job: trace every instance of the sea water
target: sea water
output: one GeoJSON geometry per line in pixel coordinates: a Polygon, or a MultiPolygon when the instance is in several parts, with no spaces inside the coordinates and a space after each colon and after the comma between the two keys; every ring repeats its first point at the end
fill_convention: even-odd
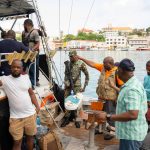
{"type": "MultiPolygon", "coordinates": [[[[144,77],[146,74],[146,68],[145,70],[146,63],[149,59],[150,61],[150,51],[105,51],[99,50],[101,51],[78,51],[78,55],[79,55],[87,59],[89,59],[95,62],[102,63],[103,63],[103,59],[108,56],[110,56],[114,58],[115,62],[118,62],[125,58],[129,58],[130,59],[135,63],[135,74],[140,81],[143,82],[144,77]]],[[[100,72],[95,69],[88,67],[87,67],[90,77],[89,83],[84,93],[87,97],[97,97],[96,93],[96,89],[99,76],[100,76],[100,72]]],[[[64,61],[68,60],[69,59],[68,55],[68,51],[59,51],[55,54],[54,59],[54,61],[61,78],[58,76],[59,84],[60,85],[62,84],[62,80],[60,79],[64,80],[64,69],[65,71],[64,61]]],[[[82,84],[84,81],[84,76],[82,73],[82,84]]],[[[56,81],[56,76],[55,79],[56,81]]]]}

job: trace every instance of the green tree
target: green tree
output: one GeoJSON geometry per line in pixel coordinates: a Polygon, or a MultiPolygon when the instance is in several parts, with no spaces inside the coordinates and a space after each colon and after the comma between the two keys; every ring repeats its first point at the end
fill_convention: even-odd
{"type": "Polygon", "coordinates": [[[105,40],[104,36],[102,34],[96,33],[88,33],[80,32],[76,35],[78,36],[75,36],[71,34],[66,35],[63,40],[64,42],[72,40],[94,40],[100,42],[104,42],[105,40]]]}
{"type": "Polygon", "coordinates": [[[76,37],[72,34],[68,34],[64,37],[63,41],[65,42],[73,40],[75,40],[76,37]]]}
{"type": "Polygon", "coordinates": [[[149,35],[150,35],[150,27],[146,28],[146,34],[149,35]]]}
{"type": "Polygon", "coordinates": [[[142,36],[143,34],[143,29],[133,29],[132,33],[128,34],[131,35],[135,35],[142,36]]]}
{"type": "Polygon", "coordinates": [[[79,32],[76,37],[76,40],[87,40],[87,34],[83,32],[79,32]]]}

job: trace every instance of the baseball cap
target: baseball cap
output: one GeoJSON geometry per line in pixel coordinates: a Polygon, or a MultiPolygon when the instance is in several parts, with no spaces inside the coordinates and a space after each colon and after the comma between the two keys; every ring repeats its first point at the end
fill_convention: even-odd
{"type": "Polygon", "coordinates": [[[73,56],[77,55],[77,54],[76,50],[72,50],[69,52],[69,56],[73,56]]]}
{"type": "Polygon", "coordinates": [[[123,69],[123,70],[130,71],[134,71],[135,69],[134,63],[129,59],[126,58],[124,59],[120,62],[119,67],[123,69]]]}

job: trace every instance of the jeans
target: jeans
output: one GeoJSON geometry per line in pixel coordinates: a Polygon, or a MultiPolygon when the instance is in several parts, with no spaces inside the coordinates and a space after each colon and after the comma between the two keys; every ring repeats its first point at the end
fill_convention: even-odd
{"type": "MultiPolygon", "coordinates": [[[[29,67],[29,75],[32,86],[36,85],[35,84],[35,78],[34,80],[35,73],[34,68],[35,70],[35,64],[30,62],[26,62],[28,63],[24,64],[24,70],[27,70],[25,69],[29,67]]],[[[40,81],[39,80],[39,54],[37,54],[36,59],[36,82],[40,81]]]]}
{"type": "Polygon", "coordinates": [[[143,142],[141,141],[130,140],[120,139],[119,150],[139,150],[142,145],[143,142]]]}

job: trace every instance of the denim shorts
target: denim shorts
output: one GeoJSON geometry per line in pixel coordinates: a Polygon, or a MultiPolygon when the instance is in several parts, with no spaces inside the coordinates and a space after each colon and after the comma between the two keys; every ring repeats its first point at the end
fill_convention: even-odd
{"type": "Polygon", "coordinates": [[[142,145],[143,141],[139,141],[131,140],[120,139],[119,150],[139,150],[142,145]]]}

